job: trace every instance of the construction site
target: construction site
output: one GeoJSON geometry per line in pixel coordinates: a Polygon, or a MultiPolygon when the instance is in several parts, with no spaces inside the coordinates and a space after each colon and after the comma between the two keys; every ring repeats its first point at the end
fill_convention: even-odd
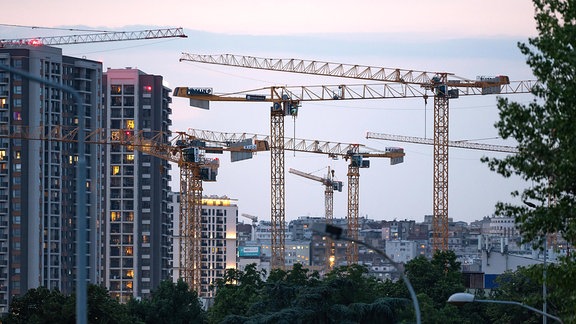
{"type": "Polygon", "coordinates": [[[189,53],[196,49],[181,27],[135,31],[111,31],[0,40],[0,231],[1,261],[7,264],[13,254],[32,261],[14,263],[0,272],[0,307],[6,312],[10,297],[38,284],[72,292],[75,280],[104,284],[119,301],[146,296],[164,279],[183,280],[202,297],[214,297],[210,287],[228,268],[240,268],[240,259],[261,259],[266,270],[290,268],[296,260],[326,273],[338,265],[372,264],[354,241],[373,239],[386,241],[409,240],[402,226],[419,239],[412,249],[423,256],[455,248],[455,222],[466,218],[470,222],[493,216],[489,210],[511,186],[501,186],[485,173],[478,173],[481,156],[517,153],[514,143],[499,142],[494,128],[496,97],[527,96],[537,82],[499,66],[473,72],[464,64],[423,67],[422,61],[402,68],[358,62],[333,62],[317,57],[310,59],[255,56],[236,54],[189,53]],[[171,41],[143,58],[114,53],[115,44],[161,41],[171,41]],[[350,242],[342,243],[309,229],[312,222],[339,225],[350,242]],[[303,245],[293,244],[295,233],[290,222],[301,225],[303,245]],[[368,235],[367,224],[376,221],[387,225],[368,235]],[[166,67],[155,70],[146,61],[162,60],[166,67]],[[101,53],[89,54],[95,43],[110,61],[100,60],[101,53]],[[32,250],[25,252],[14,249],[14,241],[32,250]],[[166,53],[175,44],[188,51],[166,53]],[[72,257],[79,251],[87,251],[88,259],[72,257]],[[34,233],[33,226],[44,230],[42,238],[34,233]],[[79,45],[87,55],[74,55],[79,45]],[[15,228],[27,235],[12,237],[15,228]],[[421,229],[414,220],[427,220],[421,229]],[[309,242],[321,242],[321,250],[309,242]],[[20,216],[31,220],[20,224],[20,216]]]}

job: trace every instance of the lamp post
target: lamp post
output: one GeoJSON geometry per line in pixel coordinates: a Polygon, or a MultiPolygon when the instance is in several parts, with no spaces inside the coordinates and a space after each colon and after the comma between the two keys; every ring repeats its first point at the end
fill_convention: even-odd
{"type": "Polygon", "coordinates": [[[327,236],[335,240],[342,240],[350,242],[364,246],[372,250],[385,258],[389,262],[390,262],[399,273],[401,278],[404,282],[406,286],[409,291],[413,304],[415,310],[416,322],[417,324],[421,324],[421,317],[420,310],[417,298],[414,290],[408,278],[404,274],[404,272],[400,269],[399,264],[392,260],[385,252],[378,249],[362,241],[357,240],[346,237],[342,235],[343,229],[339,227],[330,224],[322,223],[314,223],[311,228],[314,232],[327,236]]]}
{"type": "MultiPolygon", "coordinates": [[[[546,284],[547,278],[547,244],[548,236],[544,234],[543,251],[543,283],[542,287],[543,303],[543,312],[546,313],[547,311],[547,288],[546,284]]],[[[528,206],[534,209],[538,208],[537,207],[534,203],[524,200],[523,203],[528,206]]],[[[546,317],[543,317],[543,324],[547,324],[547,320],[546,317]]]]}
{"type": "Polygon", "coordinates": [[[474,294],[466,293],[455,293],[449,297],[447,303],[453,304],[457,306],[461,306],[465,304],[474,302],[485,303],[490,303],[503,304],[516,305],[530,310],[540,314],[545,318],[550,318],[555,320],[559,322],[559,323],[563,323],[560,318],[542,311],[540,310],[522,303],[514,301],[493,300],[487,299],[476,299],[474,294]]]}

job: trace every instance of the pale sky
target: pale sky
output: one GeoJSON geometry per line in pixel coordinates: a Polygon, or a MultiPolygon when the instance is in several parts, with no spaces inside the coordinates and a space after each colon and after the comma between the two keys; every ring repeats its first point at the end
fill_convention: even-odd
{"type": "MultiPolygon", "coordinates": [[[[62,46],[64,54],[102,61],[104,69],[134,67],[147,73],[162,75],[170,87],[183,86],[213,87],[216,92],[232,92],[274,85],[296,85],[366,83],[359,80],[327,78],[179,62],[181,53],[214,54],[226,53],[276,58],[295,58],[430,71],[445,71],[469,78],[479,75],[509,75],[511,80],[525,80],[533,77],[515,43],[536,35],[532,3],[526,0],[354,1],[178,1],[100,1],[79,5],[78,1],[57,0],[51,1],[21,0],[4,3],[2,24],[111,30],[135,30],[166,27],[184,27],[189,37],[185,39],[153,40],[62,46]]],[[[286,136],[325,141],[363,144],[379,149],[389,146],[402,146],[406,152],[405,163],[393,167],[385,159],[371,159],[371,168],[360,171],[360,215],[379,220],[406,219],[423,220],[424,215],[432,213],[433,150],[431,146],[364,139],[367,131],[409,136],[432,137],[432,102],[425,107],[422,99],[389,99],[334,102],[304,103],[296,120],[286,118],[286,136]]],[[[526,185],[517,179],[503,179],[478,161],[484,155],[503,157],[502,153],[493,153],[450,149],[449,162],[449,217],[468,222],[492,215],[496,201],[509,201],[509,192],[526,185]]],[[[228,156],[214,156],[223,160],[216,183],[204,183],[204,194],[226,195],[238,200],[239,212],[256,215],[265,220],[270,218],[270,153],[260,153],[251,160],[230,164],[228,156]]],[[[185,98],[173,98],[173,131],[184,131],[189,128],[228,132],[269,134],[269,108],[265,104],[213,103],[208,111],[192,109],[185,98]]],[[[288,173],[289,167],[324,177],[328,165],[335,170],[337,179],[347,183],[347,162],[330,160],[323,155],[286,152],[286,219],[324,215],[324,189],[321,184],[288,173]]],[[[497,121],[496,96],[459,98],[450,102],[450,140],[472,140],[498,137],[493,125],[497,121]]],[[[0,26],[0,38],[7,38],[71,34],[64,31],[0,26]]],[[[334,217],[345,217],[347,212],[346,186],[342,193],[334,193],[334,217]]],[[[532,98],[528,95],[510,95],[511,100],[526,102],[532,98]]],[[[481,143],[512,144],[493,139],[481,143]]],[[[174,166],[171,177],[178,179],[178,170],[174,166]]],[[[174,183],[173,190],[178,192],[178,184],[174,183]]]]}
{"type": "Polygon", "coordinates": [[[317,33],[419,33],[444,37],[469,36],[525,36],[534,33],[532,2],[525,0],[434,0],[375,1],[371,0],[294,0],[285,2],[262,0],[224,1],[194,1],[103,0],[94,2],[63,0],[45,1],[22,0],[18,1],[7,1],[3,5],[3,12],[12,14],[2,16],[3,23],[42,26],[71,25],[83,25],[95,27],[121,27],[129,25],[151,25],[180,27],[220,33],[262,35],[279,35],[317,33]]]}

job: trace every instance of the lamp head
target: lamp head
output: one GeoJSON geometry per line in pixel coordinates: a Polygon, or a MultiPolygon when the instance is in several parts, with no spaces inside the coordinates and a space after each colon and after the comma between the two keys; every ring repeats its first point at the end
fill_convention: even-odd
{"type": "Polygon", "coordinates": [[[476,297],[472,294],[468,293],[455,293],[450,296],[447,302],[454,305],[459,306],[461,306],[468,303],[474,302],[475,298],[476,297]]]}

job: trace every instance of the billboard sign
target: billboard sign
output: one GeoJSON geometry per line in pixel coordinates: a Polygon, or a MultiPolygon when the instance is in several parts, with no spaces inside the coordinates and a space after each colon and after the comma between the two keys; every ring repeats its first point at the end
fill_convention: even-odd
{"type": "Polygon", "coordinates": [[[261,252],[259,246],[239,246],[238,249],[238,256],[241,257],[259,257],[261,252]]]}

